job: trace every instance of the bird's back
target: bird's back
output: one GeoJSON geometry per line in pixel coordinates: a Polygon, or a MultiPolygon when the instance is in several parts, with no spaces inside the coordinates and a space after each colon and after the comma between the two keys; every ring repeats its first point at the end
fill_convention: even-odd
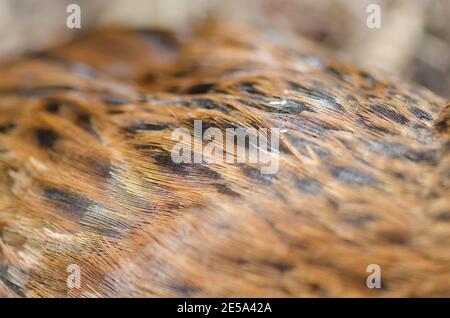
{"type": "MultiPolygon", "coordinates": [[[[326,53],[304,41],[216,24],[202,27],[195,35],[176,35],[159,31],[98,31],[73,43],[3,64],[0,79],[0,296],[415,296],[450,296],[450,212],[449,208],[450,158],[450,105],[445,110],[445,101],[423,88],[396,79],[390,80],[333,61],[326,53]],[[195,121],[202,121],[201,135],[210,127],[227,137],[227,129],[267,129],[268,147],[263,149],[266,159],[277,161],[274,172],[261,169],[267,163],[214,161],[173,162],[174,132],[181,128],[192,135],[190,159],[213,143],[226,154],[232,151],[221,140],[195,139],[195,121]],[[366,286],[368,265],[377,264],[382,272],[382,289],[371,289],[366,286]],[[70,288],[66,282],[72,265],[81,269],[80,288],[70,288]],[[276,148],[272,136],[280,140],[276,148]]],[[[244,149],[262,149],[248,140],[244,149]]]]}

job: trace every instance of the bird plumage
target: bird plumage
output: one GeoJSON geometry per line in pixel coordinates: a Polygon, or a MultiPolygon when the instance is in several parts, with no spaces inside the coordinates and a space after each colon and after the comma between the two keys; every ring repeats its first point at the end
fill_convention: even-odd
{"type": "Polygon", "coordinates": [[[387,79],[335,61],[327,53],[304,40],[213,23],[189,34],[180,35],[157,31],[100,30],[66,45],[2,64],[0,80],[0,295],[13,297],[188,296],[450,296],[449,129],[445,101],[424,88],[396,79],[387,79]],[[262,174],[258,163],[208,163],[175,164],[169,155],[174,143],[170,133],[181,126],[192,131],[194,120],[200,120],[209,127],[280,128],[279,171],[272,175],[262,174]],[[368,264],[378,264],[382,270],[382,289],[368,289],[366,283],[368,264]],[[67,287],[68,267],[73,263],[81,267],[81,289],[67,287]]]}

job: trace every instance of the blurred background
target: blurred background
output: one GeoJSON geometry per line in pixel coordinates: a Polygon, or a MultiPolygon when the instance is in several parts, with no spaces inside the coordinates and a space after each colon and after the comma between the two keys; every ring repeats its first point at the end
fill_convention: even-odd
{"type": "Polygon", "coordinates": [[[337,59],[368,69],[378,69],[424,85],[439,95],[450,98],[450,0],[268,0],[7,0],[0,0],[0,60],[10,58],[31,50],[37,50],[66,41],[75,36],[77,32],[86,32],[97,25],[122,25],[130,28],[161,27],[176,30],[186,30],[193,21],[210,17],[216,17],[226,21],[246,23],[264,29],[299,34],[320,43],[336,55],[337,59]],[[66,28],[66,6],[71,3],[78,3],[81,8],[81,30],[66,28]],[[366,26],[367,6],[374,3],[381,7],[381,29],[371,29],[366,26]]]}

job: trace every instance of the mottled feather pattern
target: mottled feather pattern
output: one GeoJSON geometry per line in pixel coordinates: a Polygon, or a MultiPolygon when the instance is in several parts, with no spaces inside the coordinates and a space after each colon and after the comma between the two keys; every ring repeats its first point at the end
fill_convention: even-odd
{"type": "Polygon", "coordinates": [[[1,65],[0,90],[0,295],[8,297],[209,296],[373,296],[450,296],[450,199],[449,109],[444,100],[419,86],[365,72],[337,62],[321,49],[304,40],[227,25],[211,24],[183,36],[160,31],[99,30],[64,46],[31,55],[1,65]],[[194,120],[202,120],[205,125],[223,130],[229,127],[280,128],[279,171],[272,175],[261,174],[258,164],[214,163],[175,164],[169,156],[175,141],[171,139],[171,131],[182,126],[192,131],[194,120]],[[382,289],[366,288],[367,265],[378,264],[382,269],[382,289]],[[67,266],[77,264],[83,271],[81,289],[67,288],[67,266]]]}

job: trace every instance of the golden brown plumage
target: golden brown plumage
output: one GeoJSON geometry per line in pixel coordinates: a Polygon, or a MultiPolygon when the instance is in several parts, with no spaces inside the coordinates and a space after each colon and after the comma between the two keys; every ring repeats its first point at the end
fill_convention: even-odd
{"type": "Polygon", "coordinates": [[[450,296],[450,213],[449,206],[450,154],[449,108],[442,99],[423,88],[396,79],[391,81],[330,60],[320,49],[304,41],[213,24],[192,35],[179,36],[153,31],[99,31],[68,45],[2,65],[0,80],[0,296],[421,296],[450,296]],[[196,119],[223,130],[227,127],[252,127],[281,128],[279,173],[262,175],[257,164],[174,164],[170,158],[172,130],[181,126],[192,130],[196,119]],[[382,289],[366,288],[367,265],[378,264],[382,270],[382,289]],[[77,264],[82,270],[81,289],[67,288],[68,265],[77,264]]]}

